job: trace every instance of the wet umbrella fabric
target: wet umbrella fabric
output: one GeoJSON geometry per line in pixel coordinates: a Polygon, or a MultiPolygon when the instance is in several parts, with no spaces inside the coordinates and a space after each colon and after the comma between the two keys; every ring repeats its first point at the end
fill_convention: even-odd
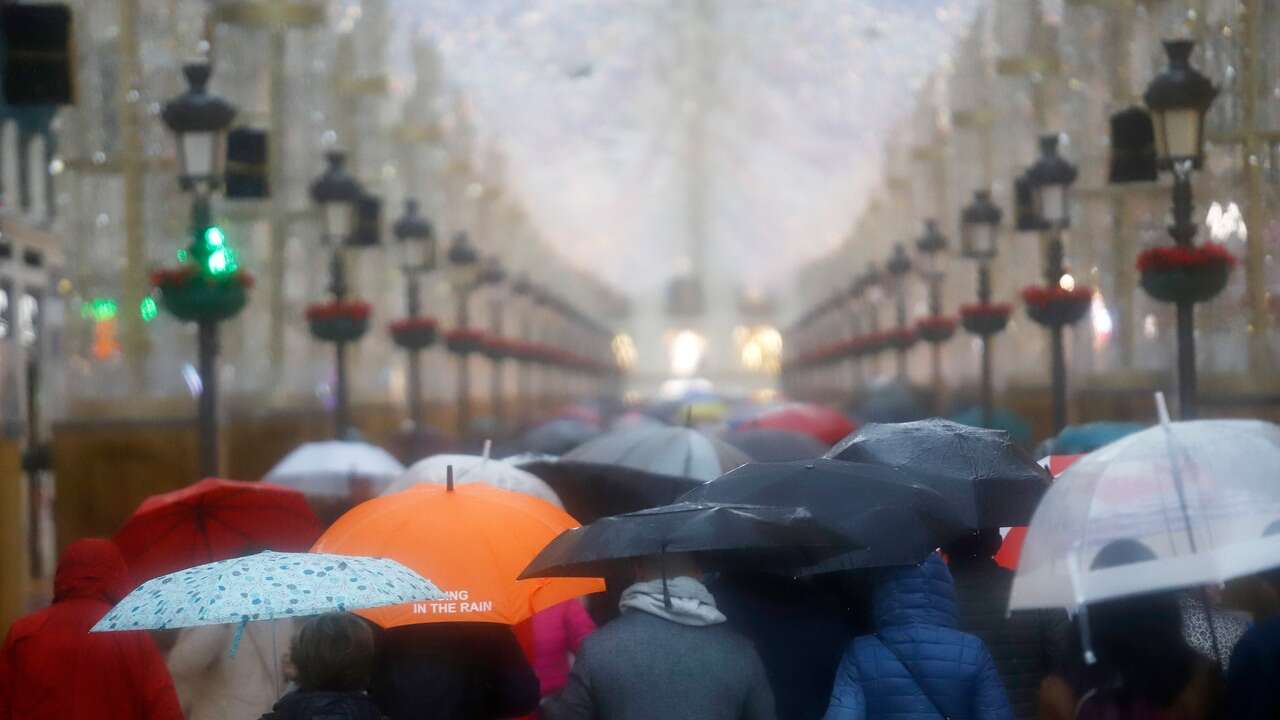
{"type": "Polygon", "coordinates": [[[305,551],[319,536],[323,527],[298,490],[267,483],[254,483],[215,479],[206,479],[179,490],[152,496],[143,501],[113,538],[127,562],[134,579],[139,582],[182,569],[266,549],[281,551],[305,551]]]}
{"type": "Polygon", "coordinates": [[[1012,441],[1007,433],[968,426],[942,419],[934,418],[915,422],[869,425],[835,445],[826,456],[833,459],[883,465],[903,470],[907,477],[939,492],[957,507],[971,529],[994,528],[1027,524],[1037,504],[1052,481],[1048,471],[1012,441]]]}
{"type": "Polygon", "coordinates": [[[596,580],[572,579],[516,580],[536,554],[563,531],[579,525],[570,515],[542,500],[477,482],[449,487],[421,483],[407,490],[366,501],[339,518],[315,544],[313,551],[391,557],[436,582],[448,595],[448,602],[403,604],[359,612],[363,616],[385,628],[437,622],[485,622],[514,625],[560,602],[602,590],[604,586],[596,580]]]}
{"type": "Polygon", "coordinates": [[[580,522],[590,522],[602,517],[626,513],[671,503],[703,482],[695,479],[647,472],[617,465],[552,460],[527,463],[520,467],[544,481],[560,499],[566,512],[580,522]]]}
{"type": "Polygon", "coordinates": [[[268,472],[264,479],[270,482],[294,488],[308,495],[328,497],[369,496],[379,493],[405,470],[404,466],[386,450],[364,442],[348,441],[308,442],[293,450],[268,472]]]}
{"type": "Polygon", "coordinates": [[[790,431],[806,435],[829,446],[843,438],[856,429],[856,425],[848,418],[838,411],[819,405],[808,403],[788,403],[765,411],[737,425],[741,429],[770,429],[790,431]]]}
{"type": "Polygon", "coordinates": [[[854,543],[816,522],[806,509],[698,502],[683,502],[600,519],[589,525],[564,532],[538,554],[520,576],[524,578],[549,577],[608,577],[625,574],[634,559],[674,553],[694,553],[704,571],[729,567],[778,568],[809,566],[834,551],[856,547],[854,543]]]}
{"type": "Polygon", "coordinates": [[[151,579],[128,594],[94,626],[93,631],[164,629],[297,617],[401,603],[444,599],[444,594],[434,584],[396,561],[380,558],[310,553],[281,553],[268,551],[245,557],[205,564],[151,579]]]}
{"type": "Polygon", "coordinates": [[[960,535],[966,526],[945,497],[921,483],[914,482],[908,474],[890,467],[825,459],[808,461],[748,464],[691,491],[680,501],[736,503],[807,508],[818,522],[865,548],[839,554],[803,569],[806,574],[921,562],[940,546],[960,535]]]}
{"type": "Polygon", "coordinates": [[[558,507],[562,507],[561,501],[553,490],[539,478],[507,461],[473,455],[441,454],[424,459],[413,465],[384,491],[383,495],[404,491],[420,483],[447,484],[450,472],[456,484],[482,482],[495,487],[535,497],[558,507]]]}
{"type": "Polygon", "coordinates": [[[516,444],[522,452],[560,456],[602,434],[597,427],[579,419],[571,418],[561,418],[544,423],[526,432],[516,444]]]}
{"type": "Polygon", "coordinates": [[[1206,420],[1170,423],[1130,435],[1082,457],[1055,480],[1034,514],[1025,538],[1010,599],[1010,608],[1078,607],[1083,604],[1149,592],[1213,584],[1280,566],[1280,534],[1270,533],[1280,516],[1280,484],[1275,481],[1275,468],[1280,467],[1280,426],[1255,420],[1206,420]],[[1113,543],[1140,544],[1156,559],[1093,570],[1099,551],[1113,543]]]}
{"type": "Polygon", "coordinates": [[[733,447],[690,428],[661,426],[657,427],[644,427],[612,432],[588,442],[563,456],[566,461],[620,466],[645,472],[705,481],[710,480],[733,468],[750,461],[750,457],[733,447]]]}
{"type": "Polygon", "coordinates": [[[829,446],[807,435],[784,430],[768,429],[734,429],[723,434],[722,439],[745,453],[758,462],[781,462],[819,458],[825,455],[829,446]]]}

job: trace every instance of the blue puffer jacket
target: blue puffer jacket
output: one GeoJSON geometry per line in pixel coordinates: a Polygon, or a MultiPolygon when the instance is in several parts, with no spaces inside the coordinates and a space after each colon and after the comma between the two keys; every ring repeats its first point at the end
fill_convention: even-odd
{"type": "Polygon", "coordinates": [[[895,567],[878,572],[872,596],[876,634],[857,637],[846,652],[839,667],[826,720],[937,720],[940,716],[953,720],[1012,720],[1013,715],[992,659],[980,638],[955,630],[955,593],[950,572],[936,553],[919,566],[895,567]]]}

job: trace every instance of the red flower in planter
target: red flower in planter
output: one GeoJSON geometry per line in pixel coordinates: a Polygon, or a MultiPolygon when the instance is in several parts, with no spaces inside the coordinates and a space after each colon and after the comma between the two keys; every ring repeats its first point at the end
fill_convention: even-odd
{"type": "Polygon", "coordinates": [[[184,264],[169,268],[159,268],[152,271],[150,277],[151,284],[155,287],[163,289],[188,287],[197,283],[208,285],[216,284],[229,285],[236,285],[245,289],[251,289],[254,285],[254,277],[246,271],[241,270],[216,278],[209,278],[200,273],[194,264],[184,264]]]}
{"type": "Polygon", "coordinates": [[[1092,302],[1093,289],[1088,287],[1078,287],[1068,290],[1056,285],[1050,286],[1035,285],[1024,288],[1021,294],[1025,304],[1042,307],[1054,303],[1067,303],[1071,304],[1092,302]]]}
{"type": "Polygon", "coordinates": [[[354,301],[334,301],[309,305],[306,309],[306,320],[311,321],[320,321],[344,319],[355,320],[367,320],[371,313],[371,305],[363,301],[356,300],[354,301]]]}
{"type": "Polygon", "coordinates": [[[432,331],[438,329],[438,322],[434,317],[425,316],[423,317],[414,317],[404,318],[391,322],[388,327],[392,333],[400,333],[432,331]]]}
{"type": "Polygon", "coordinates": [[[1140,253],[1137,259],[1137,269],[1141,272],[1155,272],[1179,270],[1196,270],[1220,264],[1231,267],[1237,263],[1237,258],[1220,243],[1208,242],[1197,246],[1161,246],[1150,248],[1140,253]]]}
{"type": "Polygon", "coordinates": [[[918,319],[915,326],[916,334],[925,341],[934,343],[943,342],[951,338],[954,334],[959,322],[953,317],[937,315],[925,317],[918,319]]]}
{"type": "Polygon", "coordinates": [[[1012,310],[1012,305],[1005,303],[977,303],[962,305],[959,310],[961,316],[1008,316],[1012,310]]]}

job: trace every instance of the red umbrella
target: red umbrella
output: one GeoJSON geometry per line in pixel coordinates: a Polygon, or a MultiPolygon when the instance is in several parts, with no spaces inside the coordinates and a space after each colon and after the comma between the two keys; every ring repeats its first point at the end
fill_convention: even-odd
{"type": "Polygon", "coordinates": [[[268,483],[231,481],[210,478],[181,489],[152,496],[143,501],[114,537],[136,581],[140,582],[178,570],[266,549],[286,552],[308,550],[321,533],[322,527],[302,493],[294,489],[268,483]]]}
{"type": "Polygon", "coordinates": [[[810,436],[829,446],[835,443],[856,430],[857,426],[848,417],[837,411],[821,405],[797,402],[784,404],[764,411],[739,425],[737,429],[771,429],[789,431],[810,436]]]}

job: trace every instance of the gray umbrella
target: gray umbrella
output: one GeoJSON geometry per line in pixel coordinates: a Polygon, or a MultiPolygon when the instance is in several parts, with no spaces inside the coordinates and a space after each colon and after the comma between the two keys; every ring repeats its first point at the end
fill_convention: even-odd
{"type": "Polygon", "coordinates": [[[645,472],[709,481],[734,468],[751,461],[750,457],[734,447],[690,428],[660,426],[656,427],[641,427],[612,432],[585,443],[564,456],[564,461],[616,465],[645,472]]]}

